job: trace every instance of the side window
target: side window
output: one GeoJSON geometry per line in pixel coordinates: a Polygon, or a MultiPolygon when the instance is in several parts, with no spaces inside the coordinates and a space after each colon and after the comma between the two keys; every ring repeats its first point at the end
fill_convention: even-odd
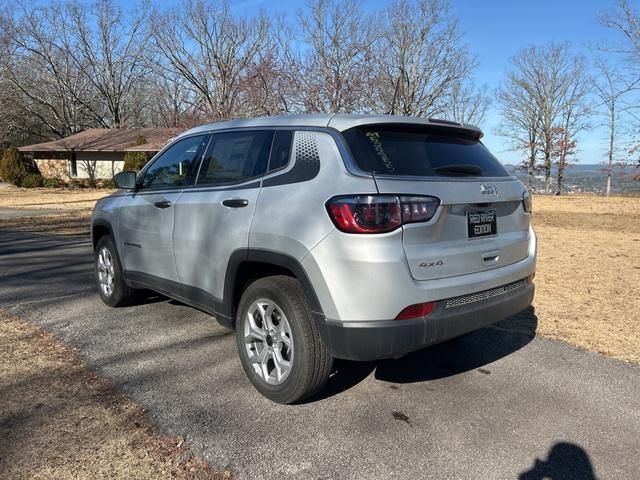
{"type": "Polygon", "coordinates": [[[269,172],[278,169],[287,165],[289,161],[293,135],[293,131],[281,130],[275,131],[275,133],[268,170],[269,172]]]}
{"type": "Polygon", "coordinates": [[[222,184],[238,182],[264,174],[266,170],[273,137],[273,131],[248,131],[244,132],[234,132],[215,134],[205,156],[197,181],[197,185],[222,184]]]}
{"type": "Polygon", "coordinates": [[[191,185],[193,184],[199,161],[206,147],[208,135],[199,135],[197,136],[189,137],[177,142],[166,150],[161,156],[157,158],[149,168],[145,172],[141,185],[141,189],[154,189],[178,187],[191,185]]]}

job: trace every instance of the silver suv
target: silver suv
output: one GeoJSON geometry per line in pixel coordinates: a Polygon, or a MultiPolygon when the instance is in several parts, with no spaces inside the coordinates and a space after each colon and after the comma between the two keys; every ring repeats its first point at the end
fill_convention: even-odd
{"type": "Polygon", "coordinates": [[[291,403],[318,392],[329,378],[333,358],[364,360],[391,358],[458,336],[518,313],[532,304],[537,240],[531,226],[531,198],[524,185],[505,170],[482,144],[480,129],[448,121],[407,117],[328,114],[247,119],[204,125],[183,133],[155,156],[140,173],[120,172],[114,179],[120,190],[97,203],[92,218],[96,279],[103,302],[114,307],[132,303],[138,288],[156,291],[214,315],[221,324],[235,330],[239,355],[248,378],[261,393],[275,402],[291,403]]]}

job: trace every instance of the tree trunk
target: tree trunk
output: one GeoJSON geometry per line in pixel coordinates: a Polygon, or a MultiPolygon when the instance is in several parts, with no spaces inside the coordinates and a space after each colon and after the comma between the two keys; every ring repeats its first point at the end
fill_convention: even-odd
{"type": "Polygon", "coordinates": [[[535,176],[536,156],[536,152],[535,147],[530,147],[530,155],[528,169],[528,188],[529,192],[533,192],[533,185],[535,176]]]}
{"type": "Polygon", "coordinates": [[[544,169],[545,171],[545,194],[551,194],[551,160],[549,151],[545,151],[544,169]]]}
{"type": "Polygon", "coordinates": [[[556,195],[560,196],[561,194],[562,196],[562,187],[564,175],[564,161],[565,160],[561,159],[561,163],[558,167],[557,176],[557,190],[556,195]]]}
{"type": "Polygon", "coordinates": [[[613,156],[615,136],[615,115],[612,111],[610,128],[609,149],[607,175],[606,192],[606,196],[609,196],[611,192],[611,182],[613,163],[613,156]]]}

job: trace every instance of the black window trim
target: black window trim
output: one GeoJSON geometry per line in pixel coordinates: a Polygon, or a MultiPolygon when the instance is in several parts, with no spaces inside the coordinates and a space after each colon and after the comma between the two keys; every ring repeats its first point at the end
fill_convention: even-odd
{"type": "Polygon", "coordinates": [[[204,156],[211,141],[212,136],[211,132],[198,132],[192,134],[178,137],[167,145],[152,158],[137,175],[136,182],[136,193],[151,192],[158,192],[180,190],[192,187],[195,185],[195,179],[197,179],[197,173],[194,179],[194,185],[185,185],[168,186],[150,187],[142,188],[142,182],[147,172],[163,155],[166,151],[181,141],[200,136],[202,137],[206,137],[206,144],[202,154],[198,161],[197,171],[199,172],[202,162],[204,156]]]}
{"type": "MultiPolygon", "coordinates": [[[[208,135],[207,144],[199,162],[196,177],[196,182],[204,157],[214,136],[224,133],[264,131],[273,131],[273,135],[266,172],[262,174],[234,182],[216,184],[200,185],[196,184],[172,187],[165,187],[154,189],[146,188],[137,190],[136,194],[171,192],[177,189],[184,190],[204,189],[223,190],[227,187],[235,187],[244,183],[251,184],[258,179],[269,178],[291,167],[295,133],[299,131],[313,131],[327,133],[333,137],[343,158],[348,150],[346,143],[338,131],[328,127],[292,126],[270,126],[236,127],[195,132],[191,134],[179,136],[160,150],[144,167],[137,175],[137,184],[139,184],[149,168],[156,162],[165,151],[181,140],[196,136],[208,135]],[[271,155],[276,131],[292,131],[292,136],[289,148],[289,156],[286,164],[271,171],[268,170],[271,160],[271,155]]],[[[369,177],[372,175],[363,171],[355,175],[369,177]]]]}
{"type": "Polygon", "coordinates": [[[291,164],[291,160],[293,151],[293,147],[296,129],[292,129],[282,128],[284,129],[274,130],[274,134],[270,151],[269,156],[267,168],[265,175],[270,175],[275,172],[279,172],[287,168],[291,164]],[[289,149],[287,158],[287,162],[283,165],[272,170],[270,170],[271,160],[272,160],[273,148],[277,131],[286,131],[291,132],[291,139],[289,143],[289,149]]]}

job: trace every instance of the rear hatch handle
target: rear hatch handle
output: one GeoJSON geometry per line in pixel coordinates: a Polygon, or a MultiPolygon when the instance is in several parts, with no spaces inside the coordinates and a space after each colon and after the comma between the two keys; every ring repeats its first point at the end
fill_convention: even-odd
{"type": "Polygon", "coordinates": [[[498,250],[494,250],[496,251],[484,252],[481,255],[483,265],[488,266],[492,266],[497,264],[499,260],[499,255],[500,251],[498,250]]]}

